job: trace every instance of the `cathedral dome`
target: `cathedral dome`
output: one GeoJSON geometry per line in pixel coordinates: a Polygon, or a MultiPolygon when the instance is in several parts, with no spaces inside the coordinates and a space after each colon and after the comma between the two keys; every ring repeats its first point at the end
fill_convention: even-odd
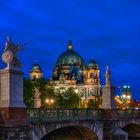
{"type": "Polygon", "coordinates": [[[56,67],[61,66],[65,66],[73,64],[76,65],[84,67],[84,62],[82,58],[78,53],[73,50],[72,46],[71,41],[69,41],[68,48],[68,50],[61,54],[57,60],[56,65],[56,67]]]}
{"type": "Polygon", "coordinates": [[[93,57],[89,62],[88,64],[88,68],[98,69],[98,65],[93,59],[93,57]]]}
{"type": "Polygon", "coordinates": [[[32,66],[31,71],[40,71],[41,73],[42,70],[39,64],[36,63],[32,66]]]}

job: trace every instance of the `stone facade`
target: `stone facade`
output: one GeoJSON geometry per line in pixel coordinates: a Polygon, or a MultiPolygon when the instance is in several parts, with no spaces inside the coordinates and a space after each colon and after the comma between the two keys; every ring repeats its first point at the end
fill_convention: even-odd
{"type": "MultiPolygon", "coordinates": [[[[74,50],[71,41],[69,41],[68,45],[67,50],[60,55],[56,61],[55,68],[54,66],[53,74],[51,80],[53,81],[55,89],[57,90],[59,88],[63,87],[67,89],[72,87],[73,88],[79,91],[77,93],[81,98],[81,102],[82,100],[83,107],[87,107],[88,105],[89,100],[92,100],[93,104],[94,104],[98,105],[95,107],[100,107],[101,109],[101,103],[100,86],[99,69],[98,65],[94,60],[93,58],[89,61],[87,67],[84,63],[84,61],[82,57],[75,51],[74,50]]],[[[30,78],[31,80],[35,78],[42,78],[42,71],[40,66],[37,63],[33,65],[30,71],[30,78]]]]}

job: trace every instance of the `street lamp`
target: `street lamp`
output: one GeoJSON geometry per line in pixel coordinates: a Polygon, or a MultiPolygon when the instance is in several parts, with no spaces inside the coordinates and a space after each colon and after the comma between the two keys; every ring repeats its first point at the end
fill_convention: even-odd
{"type": "Polygon", "coordinates": [[[123,103],[121,98],[117,95],[116,94],[115,99],[117,104],[119,108],[122,108],[122,103],[123,103]]]}
{"type": "Polygon", "coordinates": [[[78,93],[78,89],[76,87],[75,92],[77,95],[78,93]]]}
{"type": "Polygon", "coordinates": [[[131,99],[131,91],[130,86],[125,86],[127,85],[123,86],[122,93],[122,100],[125,107],[128,108],[128,104],[130,103],[131,99]]]}
{"type": "Polygon", "coordinates": [[[54,100],[52,99],[46,98],[46,104],[47,102],[49,109],[51,106],[54,102],[54,100]]]}
{"type": "MultiPolygon", "coordinates": [[[[81,99],[80,101],[81,98],[78,94],[79,98],[79,109],[81,106],[81,99]]],[[[77,95],[79,92],[78,88],[77,88],[74,90],[77,95]]]]}

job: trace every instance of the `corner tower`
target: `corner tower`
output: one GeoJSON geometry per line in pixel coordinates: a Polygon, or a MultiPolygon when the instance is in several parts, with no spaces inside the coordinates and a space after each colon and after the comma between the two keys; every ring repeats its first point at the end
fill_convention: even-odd
{"type": "Polygon", "coordinates": [[[86,84],[91,84],[96,85],[100,84],[99,75],[99,69],[98,64],[94,61],[93,57],[89,62],[87,68],[85,77],[87,78],[84,79],[86,84]]]}
{"type": "Polygon", "coordinates": [[[33,79],[38,79],[43,77],[43,73],[41,68],[39,64],[35,63],[32,67],[30,71],[30,77],[31,81],[33,79]]]}

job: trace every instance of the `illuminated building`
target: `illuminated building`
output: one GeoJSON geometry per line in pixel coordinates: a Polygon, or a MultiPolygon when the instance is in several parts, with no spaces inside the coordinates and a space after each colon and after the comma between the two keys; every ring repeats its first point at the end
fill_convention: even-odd
{"type": "Polygon", "coordinates": [[[35,63],[32,67],[30,71],[30,78],[31,80],[34,79],[42,78],[43,76],[42,70],[39,64],[35,63]]]}
{"type": "MultiPolygon", "coordinates": [[[[92,100],[94,102],[94,106],[98,107],[100,103],[101,98],[100,95],[100,84],[99,73],[99,69],[98,65],[93,58],[90,60],[87,66],[85,65],[84,61],[80,55],[75,51],[74,50],[71,41],[69,41],[68,45],[67,50],[60,55],[57,60],[54,69],[52,79],[54,81],[55,85],[55,89],[57,89],[61,87],[63,87],[67,88],[72,87],[78,91],[77,94],[81,97],[82,101],[84,107],[87,107],[87,104],[89,100],[92,100]]],[[[30,79],[38,78],[42,77],[43,74],[41,68],[38,64],[34,64],[30,72],[30,79]]]]}

